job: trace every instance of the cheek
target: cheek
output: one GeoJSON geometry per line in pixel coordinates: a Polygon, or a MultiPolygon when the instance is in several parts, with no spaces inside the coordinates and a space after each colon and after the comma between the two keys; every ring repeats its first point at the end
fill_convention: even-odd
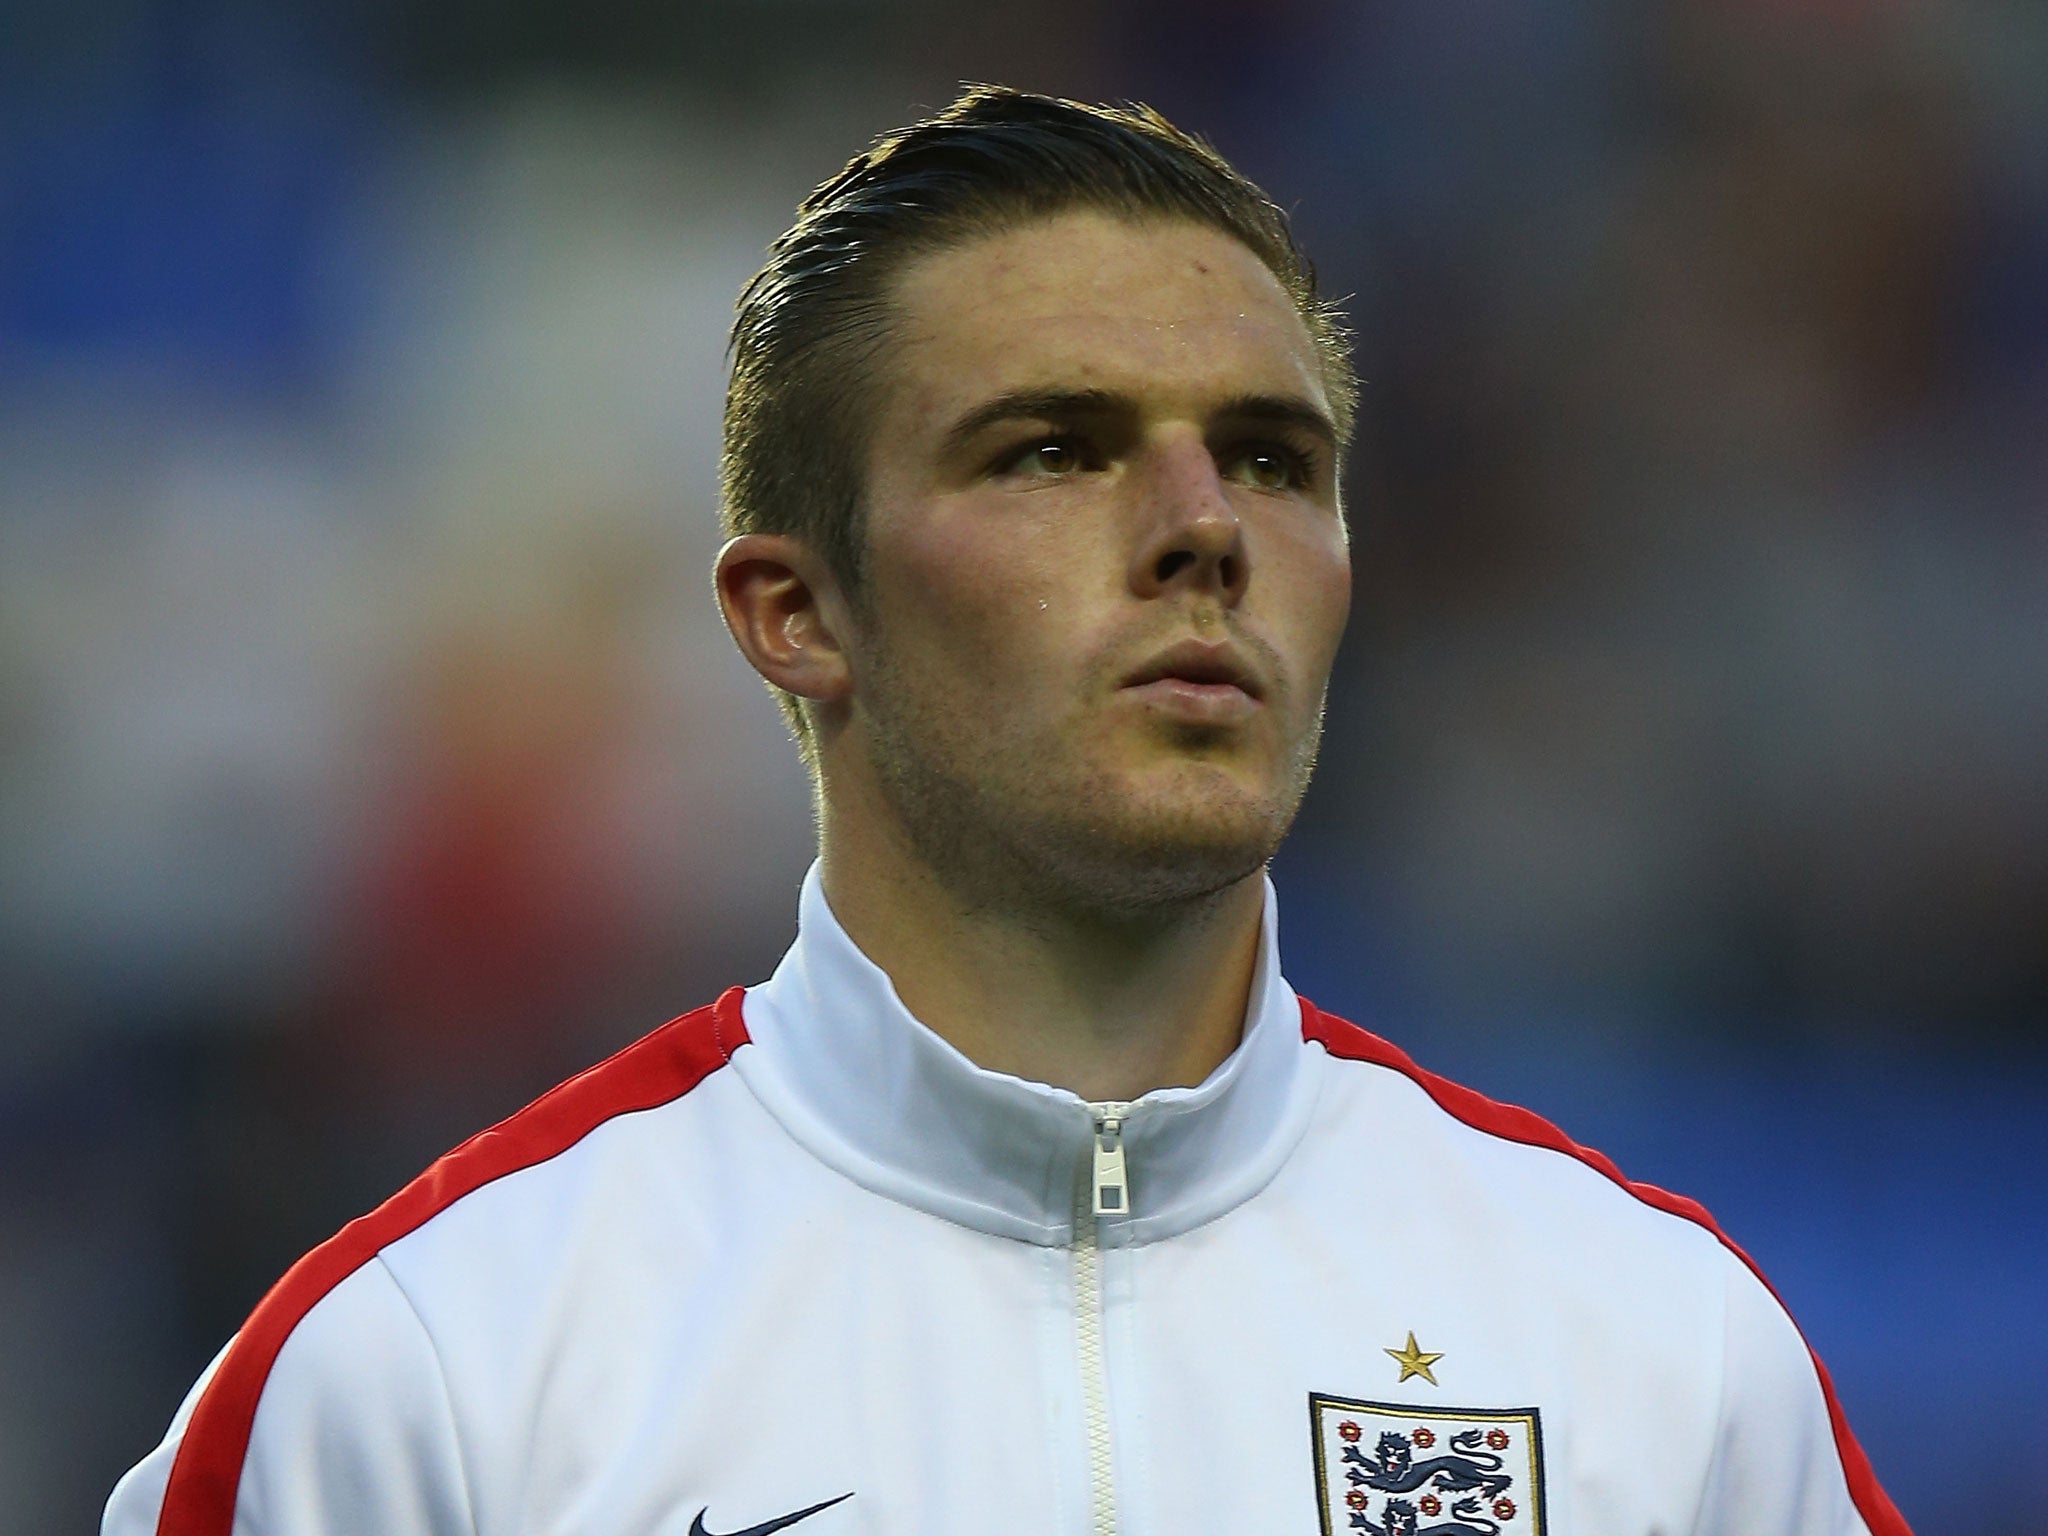
{"type": "Polygon", "coordinates": [[[1352,585],[1349,552],[1339,529],[1334,527],[1284,537],[1276,551],[1273,589],[1277,596],[1278,620],[1293,658],[1305,679],[1312,671],[1318,684],[1333,661],[1348,618],[1352,585]]]}
{"type": "Polygon", "coordinates": [[[1058,648],[1060,634],[1081,620],[1085,594],[1077,586],[1077,575],[1087,564],[1041,523],[984,508],[925,519],[915,531],[889,540],[887,550],[876,549],[875,578],[892,592],[891,607],[924,642],[967,654],[983,670],[1014,671],[1058,648]]]}
{"type": "Polygon", "coordinates": [[[1038,509],[962,497],[897,532],[886,549],[894,585],[908,611],[921,614],[923,624],[987,651],[987,662],[1000,666],[1016,651],[1057,649],[1061,632],[1082,623],[1106,569],[1119,569],[1107,550],[1081,546],[1104,520],[1048,498],[1038,509]]]}

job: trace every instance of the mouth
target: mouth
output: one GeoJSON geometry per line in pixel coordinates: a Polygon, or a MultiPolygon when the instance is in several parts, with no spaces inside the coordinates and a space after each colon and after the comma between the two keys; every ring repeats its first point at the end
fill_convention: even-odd
{"type": "Polygon", "coordinates": [[[1157,654],[1131,673],[1120,687],[1168,713],[1218,723],[1241,717],[1259,706],[1266,692],[1258,676],[1234,646],[1187,639],[1157,654]]]}

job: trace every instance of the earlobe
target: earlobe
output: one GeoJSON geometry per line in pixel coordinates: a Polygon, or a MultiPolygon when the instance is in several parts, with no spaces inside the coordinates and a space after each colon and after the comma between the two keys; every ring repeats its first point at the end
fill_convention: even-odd
{"type": "Polygon", "coordinates": [[[730,635],[745,658],[766,681],[790,694],[821,703],[837,702],[851,690],[851,672],[842,635],[844,606],[832,573],[806,543],[787,535],[745,534],[728,541],[717,557],[714,576],[720,608],[730,635]]]}

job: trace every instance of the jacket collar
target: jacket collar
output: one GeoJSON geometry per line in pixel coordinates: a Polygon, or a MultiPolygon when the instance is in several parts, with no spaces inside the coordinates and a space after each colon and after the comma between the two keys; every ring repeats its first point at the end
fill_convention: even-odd
{"type": "MultiPolygon", "coordinates": [[[[797,938],[768,982],[747,990],[742,1009],[751,1046],[736,1051],[732,1066],[768,1110],[812,1153],[873,1192],[979,1230],[1045,1245],[1071,1242],[1092,1156],[1095,1115],[1089,1104],[1068,1090],[982,1069],[911,1016],[887,974],[858,949],[830,911],[816,864],[803,882],[797,938]]],[[[1279,972],[1275,892],[1267,880],[1261,943],[1239,1047],[1198,1087],[1157,1089],[1128,1106],[1122,1121],[1130,1204],[1128,1216],[1102,1218],[1100,1240],[1107,1245],[1147,1242],[1190,1229],[1240,1204],[1272,1178],[1307,1126],[1313,1082],[1304,1065],[1299,1002],[1279,972]]]]}

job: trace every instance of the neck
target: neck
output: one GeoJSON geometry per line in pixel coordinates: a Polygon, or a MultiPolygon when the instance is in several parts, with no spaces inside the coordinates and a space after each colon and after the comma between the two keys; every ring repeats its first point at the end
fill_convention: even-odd
{"type": "Polygon", "coordinates": [[[1198,1085],[1235,1049],[1240,1038],[1260,944],[1264,883],[1258,873],[1207,896],[1137,919],[1106,922],[1099,915],[1038,907],[1005,909],[962,898],[897,840],[870,834],[828,813],[821,816],[821,875],[833,912],[856,945],[888,975],[911,1014],[982,1068],[1068,1089],[1091,1102],[1134,1100],[1154,1088],[1198,1085]]]}

